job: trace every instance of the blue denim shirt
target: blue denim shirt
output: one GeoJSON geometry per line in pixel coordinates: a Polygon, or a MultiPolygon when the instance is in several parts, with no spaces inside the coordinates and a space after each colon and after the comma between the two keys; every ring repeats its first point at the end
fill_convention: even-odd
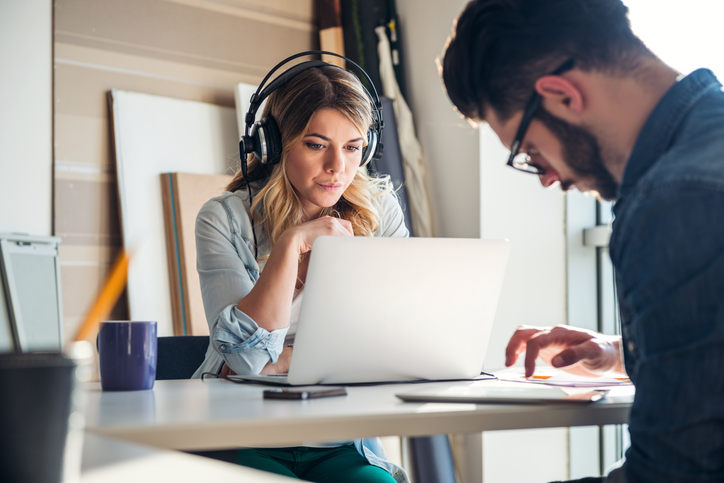
{"type": "Polygon", "coordinates": [[[724,94],[719,83],[709,70],[698,70],[675,84],[660,101],[641,131],[625,170],[616,204],[610,252],[615,271],[621,315],[624,357],[627,372],[637,387],[629,424],[631,442],[623,469],[629,483],[650,482],[724,482],[724,94]]]}
{"type": "MultiPolygon", "coordinates": [[[[259,327],[253,319],[237,308],[238,302],[249,293],[259,277],[261,269],[254,256],[254,244],[247,191],[237,190],[211,199],[202,206],[196,221],[197,268],[199,275],[205,312],[210,332],[210,344],[204,361],[193,377],[198,378],[205,372],[218,373],[224,361],[236,374],[258,374],[268,361],[276,362],[282,350],[288,327],[271,331],[259,327]]],[[[380,216],[380,225],[374,236],[406,237],[409,233],[404,223],[404,215],[394,195],[386,194],[374,200],[380,216]]],[[[404,470],[385,460],[385,453],[379,438],[365,438],[352,441],[356,448],[369,462],[386,470],[399,482],[408,481],[404,470]]],[[[272,251],[265,230],[258,223],[254,225],[260,257],[272,251]]]]}

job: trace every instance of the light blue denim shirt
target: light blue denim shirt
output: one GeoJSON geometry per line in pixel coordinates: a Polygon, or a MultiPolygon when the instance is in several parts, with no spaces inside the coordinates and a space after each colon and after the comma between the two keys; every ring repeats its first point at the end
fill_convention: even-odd
{"type": "Polygon", "coordinates": [[[724,482],[724,95],[720,84],[709,70],[698,70],[675,84],[664,96],[643,127],[626,167],[617,201],[610,247],[620,305],[625,366],[637,389],[628,425],[632,442],[623,467],[628,483],[655,482],[724,482]]]}
{"type": "MultiPolygon", "coordinates": [[[[237,305],[250,291],[259,278],[260,268],[254,256],[254,244],[247,191],[239,190],[235,192],[227,192],[206,202],[197,216],[196,229],[197,267],[199,275],[205,312],[210,334],[210,343],[204,362],[192,377],[199,378],[203,372],[218,373],[224,361],[236,374],[258,374],[269,361],[276,362],[282,351],[288,327],[271,331],[260,328],[253,319],[238,309],[237,305]]],[[[405,226],[403,213],[394,195],[387,194],[375,199],[380,216],[380,226],[373,236],[396,237],[406,237],[409,233],[405,226]]],[[[399,482],[408,482],[404,470],[386,461],[383,446],[377,437],[354,440],[355,447],[369,462],[386,470],[399,482]]],[[[256,222],[255,228],[260,257],[271,250],[266,231],[256,222]]]]}

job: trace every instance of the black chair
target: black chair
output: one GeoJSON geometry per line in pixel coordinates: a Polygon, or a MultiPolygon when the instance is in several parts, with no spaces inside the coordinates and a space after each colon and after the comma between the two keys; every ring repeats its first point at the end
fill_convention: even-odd
{"type": "Polygon", "coordinates": [[[204,360],[209,344],[209,336],[170,336],[170,337],[158,337],[156,380],[164,380],[189,379],[200,366],[204,360]]]}

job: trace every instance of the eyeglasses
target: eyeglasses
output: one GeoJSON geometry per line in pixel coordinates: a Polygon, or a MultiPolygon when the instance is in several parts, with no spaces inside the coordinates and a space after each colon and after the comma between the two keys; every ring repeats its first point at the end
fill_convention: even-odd
{"type": "MultiPolygon", "coordinates": [[[[517,170],[540,176],[546,173],[545,169],[533,163],[530,156],[527,152],[520,152],[521,143],[527,131],[531,121],[534,115],[540,106],[541,100],[541,96],[535,91],[526,108],[512,145],[511,152],[507,164],[517,170]]],[[[563,64],[549,75],[559,75],[572,69],[575,63],[574,59],[569,59],[563,64]]]]}

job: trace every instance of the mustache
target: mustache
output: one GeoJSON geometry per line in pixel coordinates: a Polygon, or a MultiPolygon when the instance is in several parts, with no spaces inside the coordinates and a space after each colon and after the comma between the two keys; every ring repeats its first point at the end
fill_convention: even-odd
{"type": "Polygon", "coordinates": [[[560,186],[560,189],[565,192],[571,190],[572,186],[573,188],[574,182],[572,181],[561,181],[559,182],[560,186]]]}

